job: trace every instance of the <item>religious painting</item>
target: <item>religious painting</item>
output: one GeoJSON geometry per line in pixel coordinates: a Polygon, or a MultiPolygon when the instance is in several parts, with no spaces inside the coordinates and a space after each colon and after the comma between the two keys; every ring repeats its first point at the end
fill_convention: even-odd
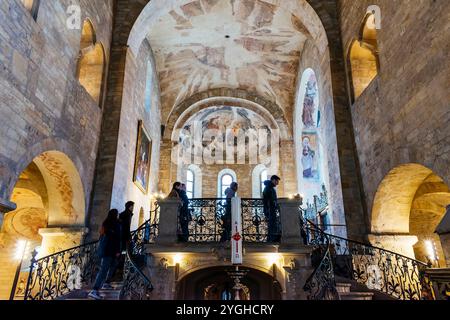
{"type": "Polygon", "coordinates": [[[302,154],[301,158],[303,170],[303,178],[316,181],[319,180],[319,171],[318,167],[319,159],[319,151],[318,138],[317,134],[303,134],[302,139],[302,154]]]}
{"type": "Polygon", "coordinates": [[[302,120],[304,125],[306,129],[312,129],[318,127],[318,105],[317,107],[318,92],[317,81],[314,72],[311,72],[308,78],[306,85],[305,92],[305,96],[303,104],[303,109],[302,120]]]}
{"type": "Polygon", "coordinates": [[[134,175],[133,180],[134,182],[145,195],[148,192],[151,157],[152,143],[150,138],[143,126],[142,121],[139,121],[137,143],[135,161],[134,175]]]}

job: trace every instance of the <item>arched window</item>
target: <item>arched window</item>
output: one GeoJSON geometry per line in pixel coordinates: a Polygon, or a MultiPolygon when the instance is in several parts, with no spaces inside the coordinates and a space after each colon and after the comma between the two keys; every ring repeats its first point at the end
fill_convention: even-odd
{"type": "Polygon", "coordinates": [[[193,199],[195,194],[195,176],[194,172],[190,169],[188,169],[187,172],[186,181],[186,185],[187,195],[189,199],[193,199]]]}
{"type": "Polygon", "coordinates": [[[232,182],[237,182],[237,177],[234,171],[228,169],[224,169],[219,173],[218,180],[218,198],[224,198],[225,196],[225,190],[230,187],[232,182]]]}
{"type": "Polygon", "coordinates": [[[151,62],[149,61],[147,64],[146,80],[145,97],[145,110],[148,114],[151,111],[153,86],[152,80],[153,76],[153,71],[151,62]]]}
{"type": "Polygon", "coordinates": [[[32,16],[35,21],[37,18],[40,2],[40,0],[21,0],[22,3],[32,16]]]}
{"type": "Polygon", "coordinates": [[[261,197],[262,197],[265,186],[264,183],[267,179],[268,181],[268,173],[267,169],[264,169],[260,174],[260,191],[261,197]]]}
{"type": "Polygon", "coordinates": [[[85,20],[83,26],[80,44],[80,52],[77,70],[77,77],[80,83],[97,103],[100,105],[102,100],[105,58],[104,49],[101,43],[97,42],[95,31],[92,24],[89,20],[85,20]]]}
{"type": "Polygon", "coordinates": [[[375,27],[375,17],[373,14],[369,14],[365,19],[360,32],[359,39],[355,41],[350,48],[349,57],[350,63],[352,84],[353,90],[354,100],[358,98],[378,74],[379,64],[378,54],[377,31],[375,27]]]}
{"type": "Polygon", "coordinates": [[[221,179],[221,194],[224,198],[226,189],[230,187],[233,181],[233,177],[229,174],[224,174],[221,179]]]}

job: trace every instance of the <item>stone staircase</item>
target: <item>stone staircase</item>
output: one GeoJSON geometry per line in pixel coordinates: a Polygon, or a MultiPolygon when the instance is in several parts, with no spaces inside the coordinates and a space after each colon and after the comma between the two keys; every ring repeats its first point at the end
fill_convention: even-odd
{"type": "Polygon", "coordinates": [[[348,300],[352,301],[357,300],[373,300],[374,294],[373,292],[362,292],[352,291],[352,284],[350,283],[336,283],[336,288],[340,297],[341,300],[348,300]]]}
{"type": "MultiPolygon", "coordinates": [[[[89,299],[88,295],[91,290],[91,288],[85,288],[87,289],[76,290],[72,292],[57,299],[58,300],[95,300],[90,298],[89,299]]],[[[119,300],[121,288],[122,288],[122,283],[111,283],[111,286],[114,288],[110,290],[100,290],[100,295],[104,297],[104,300],[119,300]]]]}

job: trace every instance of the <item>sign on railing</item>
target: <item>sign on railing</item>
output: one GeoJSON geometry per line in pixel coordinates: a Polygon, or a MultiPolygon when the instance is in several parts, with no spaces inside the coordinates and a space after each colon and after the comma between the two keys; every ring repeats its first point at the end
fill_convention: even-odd
{"type": "Polygon", "coordinates": [[[232,235],[231,240],[232,244],[231,248],[232,252],[232,265],[241,265],[243,262],[243,254],[242,256],[243,251],[242,244],[243,246],[242,227],[241,198],[233,198],[231,202],[232,222],[232,235]]]}

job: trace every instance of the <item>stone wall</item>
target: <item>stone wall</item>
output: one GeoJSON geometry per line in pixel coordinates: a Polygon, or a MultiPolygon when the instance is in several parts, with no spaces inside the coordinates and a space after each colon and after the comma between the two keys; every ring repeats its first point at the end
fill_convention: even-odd
{"type": "Polygon", "coordinates": [[[378,32],[378,42],[380,66],[379,74],[351,107],[357,148],[361,170],[366,207],[371,210],[378,187],[389,171],[402,164],[415,163],[423,165],[442,178],[448,185],[450,181],[450,137],[448,133],[448,124],[450,120],[450,92],[447,87],[450,82],[450,68],[448,30],[450,26],[449,14],[450,8],[447,0],[428,1],[418,1],[364,0],[360,1],[340,0],[339,5],[343,42],[346,56],[353,39],[357,38],[368,6],[374,4],[381,8],[381,28],[378,32]]]}
{"type": "MultiPolygon", "coordinates": [[[[92,0],[73,1],[63,0],[57,2],[51,1],[41,1],[38,15],[35,21],[19,0],[5,0],[0,3],[0,134],[0,198],[2,202],[9,199],[21,172],[38,156],[46,151],[53,150],[63,152],[73,161],[80,175],[84,191],[86,210],[89,205],[96,159],[102,110],[75,78],[80,46],[81,28],[73,30],[67,28],[66,21],[68,17],[66,10],[70,4],[81,4],[81,24],[85,18],[90,18],[96,31],[97,41],[103,44],[105,52],[109,52],[112,23],[112,1],[92,0]]],[[[108,64],[109,58],[108,53],[106,59],[108,64]]]]}
{"type": "Polygon", "coordinates": [[[153,54],[148,43],[144,42],[137,58],[128,50],[127,57],[119,132],[116,160],[114,172],[114,181],[112,193],[111,207],[123,210],[126,202],[130,200],[135,202],[135,213],[132,225],[132,229],[138,228],[138,211],[143,208],[145,215],[145,219],[149,219],[151,195],[158,192],[158,177],[160,152],[161,130],[159,87],[156,75],[153,54]],[[151,161],[148,190],[144,193],[133,181],[138,132],[138,120],[143,121],[143,126],[152,142],[151,161]],[[146,85],[148,68],[151,68],[150,72],[152,76],[151,81],[152,88],[151,93],[151,109],[146,111],[146,85]]]}

